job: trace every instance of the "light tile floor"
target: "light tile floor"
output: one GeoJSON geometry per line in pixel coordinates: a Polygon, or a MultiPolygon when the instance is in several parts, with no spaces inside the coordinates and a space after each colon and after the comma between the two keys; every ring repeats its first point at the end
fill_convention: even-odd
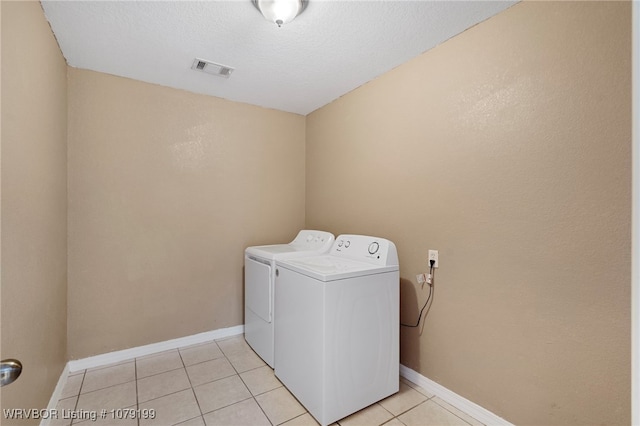
{"type": "MultiPolygon", "coordinates": [[[[245,426],[274,425],[301,426],[318,424],[275,376],[273,371],[254,353],[241,335],[206,343],[172,350],[111,365],[71,373],[57,405],[59,416],[51,425],[112,425],[121,426],[172,425],[191,426],[236,425],[245,426]],[[155,419],[144,418],[145,410],[155,409],[155,419]],[[141,414],[143,418],[120,418],[133,413],[141,414]],[[99,415],[96,421],[88,418],[93,411],[99,415]]],[[[337,422],[340,426],[413,425],[481,425],[481,423],[405,379],[400,377],[400,389],[398,393],[337,422]]]]}

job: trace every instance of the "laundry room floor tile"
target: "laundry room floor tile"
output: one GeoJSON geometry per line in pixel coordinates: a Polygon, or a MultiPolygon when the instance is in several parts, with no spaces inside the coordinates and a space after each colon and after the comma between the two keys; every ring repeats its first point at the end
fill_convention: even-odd
{"type": "Polygon", "coordinates": [[[200,408],[203,414],[228,406],[252,397],[252,396],[237,374],[236,375],[201,385],[194,388],[200,408]]]}
{"type": "Polygon", "coordinates": [[[281,387],[257,396],[256,400],[269,419],[275,426],[305,413],[305,409],[286,388],[281,387]]]}
{"type": "Polygon", "coordinates": [[[380,404],[376,403],[369,406],[339,421],[341,426],[378,426],[384,424],[395,416],[383,408],[380,404]]]}
{"type": "Polygon", "coordinates": [[[252,351],[246,351],[226,356],[229,360],[235,369],[240,373],[256,368],[266,365],[262,359],[252,351]]]}
{"type": "Polygon", "coordinates": [[[106,410],[108,411],[131,406],[137,404],[136,387],[136,383],[132,381],[127,383],[117,385],[94,391],[81,394],[78,401],[76,410],[86,412],[90,412],[106,410]]]}
{"type": "Polygon", "coordinates": [[[256,396],[263,393],[277,388],[283,386],[281,382],[276,378],[273,370],[267,366],[263,366],[258,368],[241,373],[240,376],[253,395],[256,396]]]}
{"type": "Polygon", "coordinates": [[[251,347],[247,344],[242,335],[238,335],[240,336],[236,336],[218,340],[216,342],[224,354],[228,357],[231,355],[249,351],[252,351],[251,347]]]}
{"type": "Polygon", "coordinates": [[[181,423],[176,424],[176,426],[205,426],[205,422],[202,416],[201,416],[186,421],[181,423]]]}
{"type": "Polygon", "coordinates": [[[224,355],[218,346],[214,341],[209,343],[186,347],[179,350],[181,356],[185,366],[188,366],[224,357],[224,355]]]}
{"type": "Polygon", "coordinates": [[[84,378],[84,374],[80,374],[78,375],[70,376],[65,385],[60,398],[61,400],[70,397],[79,395],[81,386],[84,378]]]}
{"type": "Polygon", "coordinates": [[[192,388],[185,390],[143,403],[139,405],[141,410],[154,410],[155,418],[151,419],[140,418],[140,426],[151,425],[172,425],[201,416],[201,413],[192,388]]]}
{"type": "Polygon", "coordinates": [[[436,397],[431,400],[436,403],[452,413],[453,414],[459,417],[468,423],[474,426],[483,426],[483,424],[474,418],[455,407],[454,407],[438,397],[436,397]]]}
{"type": "Polygon", "coordinates": [[[90,392],[100,389],[107,388],[111,386],[128,382],[135,380],[135,363],[130,362],[110,367],[86,372],[82,384],[82,393],[90,392]]]}
{"type": "MultiPolygon", "coordinates": [[[[71,413],[108,410],[108,415],[95,421],[88,419],[60,419],[51,422],[51,426],[99,425],[136,426],[178,426],[255,425],[318,426],[317,422],[278,379],[271,368],[258,357],[241,335],[166,351],[112,364],[69,373],[56,408],[71,413]],[[137,410],[153,410],[155,418],[114,419],[109,411],[118,408],[137,410]]],[[[381,425],[389,426],[442,425],[482,426],[482,423],[401,376],[398,393],[334,423],[330,426],[381,425]]]]}
{"type": "Polygon", "coordinates": [[[204,416],[206,426],[242,426],[246,425],[259,426],[272,426],[269,420],[253,398],[251,398],[209,413],[204,416]]]}
{"type": "MultiPolygon", "coordinates": [[[[75,421],[71,424],[74,426],[137,426],[138,424],[137,419],[129,417],[127,418],[120,418],[114,417],[110,412],[105,416],[97,415],[94,421],[93,419],[84,420],[80,422],[75,421]]],[[[134,410],[136,406],[131,406],[133,407],[128,407],[128,409],[134,410]]]]}
{"type": "Polygon", "coordinates": [[[394,418],[392,419],[383,425],[384,426],[406,426],[406,425],[396,418],[394,418]]]}
{"type": "Polygon", "coordinates": [[[184,365],[177,349],[147,356],[136,359],[136,373],[138,379],[160,373],[184,367],[184,365]]]}
{"type": "Polygon", "coordinates": [[[56,408],[59,414],[58,418],[53,418],[49,424],[51,426],[70,426],[72,419],[68,418],[68,416],[65,418],[64,414],[74,410],[78,399],[78,395],[73,397],[59,400],[56,408]]]}
{"type": "Polygon", "coordinates": [[[379,402],[379,404],[395,416],[398,416],[428,399],[426,396],[418,392],[403,382],[400,382],[399,387],[399,392],[379,402]]]}
{"type": "Polygon", "coordinates": [[[140,379],[137,383],[138,401],[140,403],[144,402],[177,392],[191,388],[191,384],[184,368],[180,368],[140,379]]]}
{"type": "Polygon", "coordinates": [[[404,424],[408,426],[436,425],[441,426],[468,426],[469,424],[449,411],[437,404],[432,400],[428,400],[398,417],[399,420],[404,424]]]}
{"type": "Polygon", "coordinates": [[[187,367],[187,372],[191,381],[192,386],[198,386],[216,380],[235,375],[237,374],[229,361],[225,357],[216,359],[193,365],[187,367]]]}
{"type": "Polygon", "coordinates": [[[285,426],[319,426],[319,423],[307,412],[286,422],[281,425],[285,426]]]}

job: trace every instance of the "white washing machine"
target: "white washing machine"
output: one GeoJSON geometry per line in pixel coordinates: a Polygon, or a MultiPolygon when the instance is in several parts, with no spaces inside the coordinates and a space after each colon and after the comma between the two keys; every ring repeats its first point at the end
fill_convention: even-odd
{"type": "Polygon", "coordinates": [[[275,304],[277,315],[275,323],[275,374],[322,426],[327,425],[397,392],[399,388],[399,268],[396,247],[392,242],[382,238],[354,235],[341,235],[335,241],[329,253],[325,255],[276,261],[275,304]]]}
{"type": "Polygon", "coordinates": [[[272,368],[274,367],[274,293],[275,263],[276,259],[290,258],[322,254],[328,252],[334,241],[334,235],[326,231],[301,230],[292,243],[249,247],[245,251],[245,323],[244,327],[245,339],[257,354],[272,368]]]}

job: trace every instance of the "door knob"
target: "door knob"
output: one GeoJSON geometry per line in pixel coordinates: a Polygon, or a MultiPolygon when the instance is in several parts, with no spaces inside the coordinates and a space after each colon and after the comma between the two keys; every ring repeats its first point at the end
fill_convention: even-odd
{"type": "Polygon", "coordinates": [[[22,365],[20,361],[13,359],[8,359],[0,361],[0,386],[4,386],[10,384],[16,380],[20,375],[22,371],[22,365]]]}

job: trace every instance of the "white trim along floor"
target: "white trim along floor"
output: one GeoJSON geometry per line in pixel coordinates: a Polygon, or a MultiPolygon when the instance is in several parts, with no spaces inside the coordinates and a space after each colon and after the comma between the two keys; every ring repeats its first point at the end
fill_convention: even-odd
{"type": "MultiPolygon", "coordinates": [[[[277,379],[270,368],[252,351],[243,338],[243,326],[236,326],[163,342],[105,354],[69,362],[63,372],[45,413],[57,413],[42,419],[41,424],[47,426],[84,424],[90,426],[92,413],[97,413],[97,424],[125,426],[164,425],[198,426],[227,425],[318,425],[310,415],[277,379]],[[149,414],[149,409],[153,409],[154,419],[144,417],[149,414]],[[128,414],[135,414],[135,418],[123,419],[128,414]],[[120,409],[119,416],[117,420],[114,409],[120,409]],[[100,417],[106,409],[107,415],[100,417]]],[[[361,424],[398,426],[405,425],[511,425],[507,421],[407,367],[400,365],[400,392],[337,422],[341,426],[361,424]]]]}

